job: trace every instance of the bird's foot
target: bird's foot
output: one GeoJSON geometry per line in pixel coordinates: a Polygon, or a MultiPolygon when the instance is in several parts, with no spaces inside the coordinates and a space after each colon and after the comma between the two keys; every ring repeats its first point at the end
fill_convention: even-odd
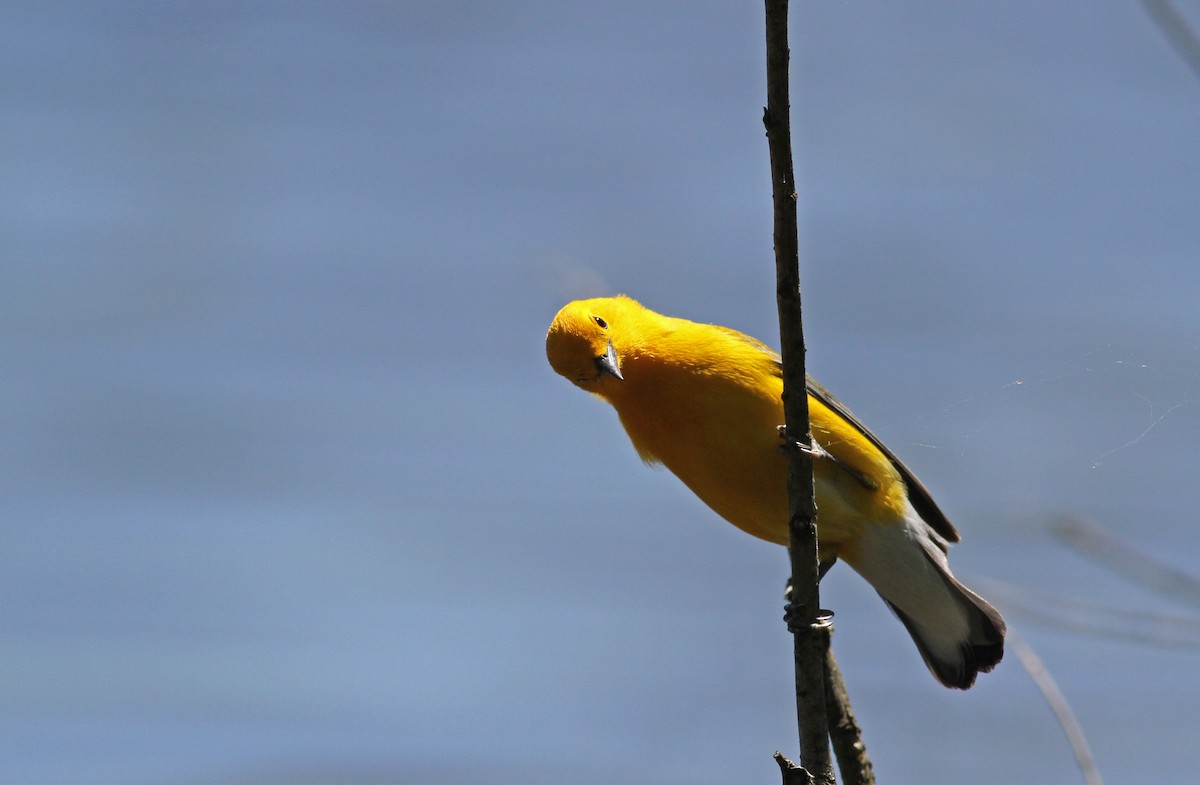
{"type": "Polygon", "coordinates": [[[792,439],[787,433],[785,425],[777,426],[778,435],[785,443],[779,446],[781,450],[796,449],[810,456],[815,460],[826,459],[845,471],[857,482],[868,490],[873,491],[878,490],[879,486],[875,481],[864,473],[854,468],[825,449],[813,439],[811,445],[792,439]]]}
{"type": "Polygon", "coordinates": [[[811,445],[791,438],[786,429],[786,425],[778,425],[777,430],[779,438],[785,443],[779,446],[781,450],[792,449],[797,449],[804,453],[809,455],[814,458],[827,458],[832,456],[813,439],[811,445]]]}
{"type": "Polygon", "coordinates": [[[803,606],[789,601],[785,606],[785,613],[783,618],[790,633],[796,634],[808,631],[828,628],[832,627],[832,622],[834,615],[832,611],[824,609],[818,610],[815,619],[810,619],[803,606]]]}

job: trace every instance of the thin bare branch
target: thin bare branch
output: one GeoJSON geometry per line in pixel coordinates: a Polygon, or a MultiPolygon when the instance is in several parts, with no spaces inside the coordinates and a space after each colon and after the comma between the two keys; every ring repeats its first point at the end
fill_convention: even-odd
{"type": "Polygon", "coordinates": [[[1078,518],[1065,518],[1050,527],[1053,533],[1076,550],[1126,578],[1176,600],[1200,608],[1200,580],[1135,549],[1110,535],[1102,529],[1078,518]]]}
{"type": "Polygon", "coordinates": [[[1140,0],[1144,9],[1166,37],[1169,43],[1196,75],[1200,78],[1200,39],[1177,8],[1168,0],[1140,0]]]}
{"type": "MultiPolygon", "coordinates": [[[[769,144],[774,212],[774,241],[783,374],[783,399],[786,430],[794,440],[811,445],[798,265],[798,234],[790,126],[788,22],[788,0],[765,0],[767,67],[767,103],[763,119],[769,144]]],[[[828,624],[820,620],[816,514],[811,456],[802,449],[791,449],[789,453],[788,480],[790,551],[793,590],[789,612],[794,638],[797,709],[802,765],[815,776],[817,783],[833,782],[825,699],[824,650],[828,644],[828,624]]]]}
{"type": "Polygon", "coordinates": [[[1091,750],[1080,726],[1065,697],[1032,647],[1012,629],[1011,624],[1007,631],[1007,644],[1039,690],[1054,714],[1068,741],[1083,779],[1086,785],[1103,785],[1103,781],[1095,764],[1091,750]]]}
{"type": "Polygon", "coordinates": [[[1077,600],[1050,596],[1023,589],[1006,582],[990,579],[978,580],[979,586],[1006,608],[1006,613],[1011,610],[1034,622],[1042,624],[1058,632],[1066,632],[1092,636],[1153,647],[1192,650],[1200,649],[1200,618],[1154,612],[1143,609],[1131,610],[1077,600]]]}
{"type": "Polygon", "coordinates": [[[814,780],[811,774],[807,770],[802,767],[797,765],[777,751],[774,756],[777,763],[780,767],[782,776],[782,785],[814,785],[814,780]]]}
{"type": "Polygon", "coordinates": [[[872,765],[868,757],[860,728],[854,715],[842,676],[832,649],[827,648],[825,654],[826,680],[826,703],[831,740],[843,785],[874,785],[875,781],[872,765]]]}

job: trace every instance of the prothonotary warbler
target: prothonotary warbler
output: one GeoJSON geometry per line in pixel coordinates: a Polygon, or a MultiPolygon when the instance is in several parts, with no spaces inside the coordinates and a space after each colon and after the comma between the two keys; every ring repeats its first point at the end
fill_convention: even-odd
{"type": "MultiPolygon", "coordinates": [[[[778,430],[783,421],[780,357],[760,341],[728,328],[662,316],[626,296],[573,301],[556,314],[547,336],[547,358],[555,371],[579,387],[611,403],[637,451],[646,462],[663,464],[716,513],[750,534],[775,543],[787,545],[786,460],[778,430]]],[[[959,541],[959,535],[912,472],[838,400],[810,378],[808,385],[811,427],[817,446],[814,462],[820,559],[824,570],[840,558],[867,580],[904,624],[933,675],[945,686],[965,689],[1002,659],[1005,624],[995,608],[952,576],[947,560],[948,544],[959,541]]]]}

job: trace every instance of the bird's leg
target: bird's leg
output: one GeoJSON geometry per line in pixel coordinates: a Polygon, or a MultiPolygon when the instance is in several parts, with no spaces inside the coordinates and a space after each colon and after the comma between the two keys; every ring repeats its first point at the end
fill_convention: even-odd
{"type": "Polygon", "coordinates": [[[876,482],[865,474],[846,463],[828,451],[813,439],[810,445],[791,438],[788,434],[784,425],[779,425],[777,429],[779,437],[785,442],[780,449],[797,449],[810,456],[815,460],[826,459],[830,461],[848,474],[868,490],[879,490],[876,482]]]}

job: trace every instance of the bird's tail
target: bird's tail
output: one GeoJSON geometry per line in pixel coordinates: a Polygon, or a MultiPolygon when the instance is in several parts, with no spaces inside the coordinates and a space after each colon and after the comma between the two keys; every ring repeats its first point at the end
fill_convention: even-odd
{"type": "Polygon", "coordinates": [[[872,526],[851,565],[872,585],[908,630],[930,671],[944,686],[961,689],[971,688],[979,672],[990,672],[1002,659],[1005,624],[999,613],[985,600],[958,581],[949,570],[943,542],[910,506],[903,525],[872,526]]]}

